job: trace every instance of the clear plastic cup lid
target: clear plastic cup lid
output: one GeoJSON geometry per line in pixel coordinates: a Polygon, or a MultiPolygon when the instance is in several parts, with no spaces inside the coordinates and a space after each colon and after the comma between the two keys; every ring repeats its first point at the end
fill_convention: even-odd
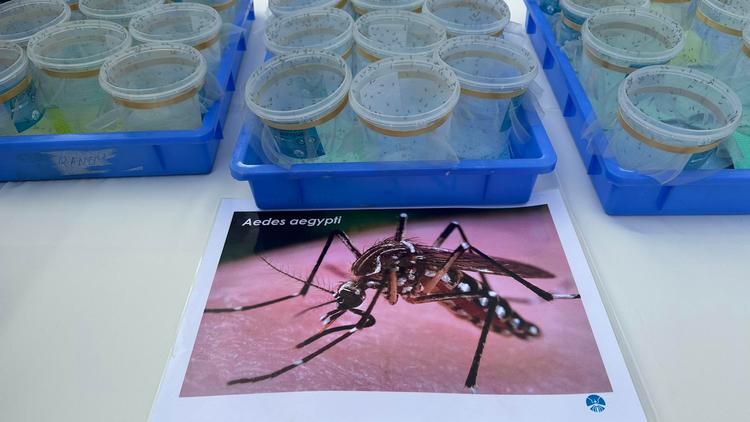
{"type": "Polygon", "coordinates": [[[21,80],[25,77],[28,71],[28,60],[23,50],[19,45],[5,42],[0,42],[0,96],[11,89],[21,80]]]}
{"type": "Polygon", "coordinates": [[[353,80],[349,98],[350,104],[354,112],[364,121],[383,130],[402,132],[418,131],[429,127],[450,115],[458,101],[460,94],[460,85],[455,73],[446,65],[419,57],[394,57],[378,61],[362,69],[353,80]]]}
{"type": "Polygon", "coordinates": [[[138,103],[156,103],[197,93],[204,83],[207,70],[206,60],[200,52],[192,47],[182,44],[164,43],[162,44],[148,44],[132,47],[106,60],[100,69],[99,80],[101,87],[117,100],[138,103]]]}
{"type": "Polygon", "coordinates": [[[726,32],[732,32],[737,36],[741,36],[743,28],[750,23],[750,1],[746,0],[700,0],[696,13],[696,18],[705,21],[712,21],[716,24],[723,26],[726,32]]]}
{"type": "Polygon", "coordinates": [[[344,59],[340,56],[329,52],[308,50],[274,58],[260,66],[248,79],[245,90],[245,102],[249,109],[259,117],[267,122],[280,125],[298,125],[303,127],[337,112],[345,104],[351,81],[351,73],[344,59]]]}
{"type": "Polygon", "coordinates": [[[222,23],[221,17],[217,11],[211,7],[206,5],[193,3],[170,3],[172,4],[157,5],[146,12],[135,15],[130,21],[129,30],[133,38],[141,43],[156,42],[175,42],[190,45],[200,50],[209,46],[208,44],[218,41],[222,23]]]}
{"type": "Polygon", "coordinates": [[[386,57],[416,55],[432,55],[436,48],[446,40],[446,31],[437,21],[425,15],[412,12],[396,10],[392,11],[375,11],[362,16],[355,22],[354,39],[361,52],[371,61],[386,57]]]}
{"type": "Polygon", "coordinates": [[[275,55],[286,54],[296,51],[306,49],[322,50],[335,53],[344,54],[351,48],[353,41],[352,35],[354,26],[354,19],[344,10],[331,8],[296,13],[273,20],[267,28],[264,34],[264,43],[267,49],[275,55]]]}
{"type": "Polygon", "coordinates": [[[131,38],[126,29],[118,24],[106,21],[94,20],[68,22],[43,30],[32,37],[29,41],[27,51],[30,60],[39,68],[65,72],[74,72],[98,69],[107,58],[131,46],[131,38]]]}
{"type": "Polygon", "coordinates": [[[0,5],[0,41],[14,42],[24,45],[31,36],[43,29],[69,20],[71,15],[70,8],[63,2],[55,0],[14,0],[0,5]]]}
{"type": "Polygon", "coordinates": [[[739,125],[742,112],[741,100],[728,86],[714,77],[696,70],[673,66],[650,66],[631,73],[619,87],[618,98],[621,119],[638,133],[646,137],[677,142],[683,145],[705,145],[731,136],[739,125]]]}
{"type": "Polygon", "coordinates": [[[423,13],[434,18],[445,27],[449,35],[499,35],[510,21],[510,10],[504,0],[425,0],[423,7],[423,13]]]}
{"type": "Polygon", "coordinates": [[[164,0],[79,0],[79,10],[90,19],[103,19],[126,20],[131,18],[138,13],[157,5],[162,4],[164,0]]]}
{"type": "Polygon", "coordinates": [[[315,9],[330,8],[342,8],[346,4],[347,0],[269,0],[269,10],[276,16],[284,16],[295,12],[308,11],[315,9]]]}
{"type": "Polygon", "coordinates": [[[354,11],[359,14],[362,15],[372,11],[385,10],[394,10],[419,11],[424,3],[424,0],[351,0],[354,11]]]}
{"type": "Polygon", "coordinates": [[[680,24],[665,16],[649,9],[623,6],[616,6],[601,9],[590,16],[583,25],[582,36],[584,46],[597,56],[609,62],[623,63],[627,65],[643,66],[666,63],[673,59],[682,50],[684,43],[684,34],[680,24]]]}
{"type": "Polygon", "coordinates": [[[587,19],[593,13],[600,9],[613,6],[628,6],[649,8],[650,4],[650,0],[560,0],[560,4],[561,8],[566,15],[580,19],[579,24],[583,24],[583,20],[587,19]]]}
{"type": "Polygon", "coordinates": [[[538,73],[538,65],[532,53],[522,47],[511,42],[490,36],[462,36],[450,39],[438,49],[435,56],[441,62],[449,66],[456,74],[460,82],[463,93],[468,94],[475,92],[505,94],[510,98],[521,94],[527,89],[538,73]]]}

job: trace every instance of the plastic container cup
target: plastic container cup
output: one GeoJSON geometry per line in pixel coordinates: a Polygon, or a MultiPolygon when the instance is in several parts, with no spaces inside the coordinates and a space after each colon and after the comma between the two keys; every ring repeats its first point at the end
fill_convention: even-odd
{"type": "Polygon", "coordinates": [[[511,124],[511,113],[538,73],[538,66],[531,52],[513,43],[490,36],[462,36],[450,39],[436,51],[436,59],[450,67],[456,74],[461,86],[460,98],[453,112],[449,142],[461,160],[492,160],[510,158],[509,139],[511,124]]]}
{"type": "Polygon", "coordinates": [[[87,132],[87,125],[99,116],[111,108],[110,97],[100,88],[98,76],[100,67],[106,59],[130,47],[131,39],[126,29],[120,25],[107,21],[87,20],[69,22],[46,29],[38,33],[29,40],[27,53],[34,66],[39,88],[43,95],[48,108],[47,119],[51,119],[54,132],[70,133],[87,132]]]}
{"type": "Polygon", "coordinates": [[[361,137],[352,133],[360,129],[354,123],[354,117],[347,103],[347,95],[352,81],[351,72],[343,58],[337,54],[321,51],[303,51],[289,55],[276,57],[260,66],[248,79],[245,92],[246,105],[262,122],[261,144],[266,155],[272,162],[286,167],[298,163],[310,163],[359,161],[362,147],[359,141],[361,137]]]}
{"type": "Polygon", "coordinates": [[[621,167],[649,175],[664,183],[671,180],[684,170],[698,169],[714,154],[718,146],[733,133],[739,124],[742,112],[740,99],[728,86],[712,76],[693,69],[671,66],[653,66],[632,72],[620,86],[618,94],[618,125],[610,132],[610,147],[621,167]]]}
{"type": "Polygon", "coordinates": [[[354,16],[354,12],[350,3],[348,0],[269,0],[269,9],[275,18],[287,16],[294,13],[319,9],[336,8],[344,10],[351,15],[354,16]]]}
{"type": "Polygon", "coordinates": [[[147,44],[130,48],[108,59],[100,69],[99,80],[101,87],[110,94],[120,115],[120,121],[124,131],[185,130],[195,129],[201,126],[201,107],[198,94],[204,84],[207,70],[206,60],[197,49],[183,44],[165,44],[147,44]]]}
{"type": "Polygon", "coordinates": [[[71,12],[70,20],[84,20],[85,16],[80,12],[79,8],[79,4],[78,0],[66,0],[71,12]]]}
{"type": "Polygon", "coordinates": [[[683,28],[688,29],[691,25],[697,6],[698,0],[651,0],[651,9],[674,20],[680,24],[683,28]]]}
{"type": "Polygon", "coordinates": [[[356,46],[353,61],[353,71],[355,75],[362,69],[371,63],[384,58],[400,56],[417,56],[432,57],[435,51],[446,39],[446,31],[437,21],[425,15],[406,11],[375,11],[361,17],[355,22],[354,35],[356,46]]]}
{"type": "Polygon", "coordinates": [[[556,29],[557,42],[568,57],[573,67],[577,70],[580,63],[582,50],[581,35],[581,30],[585,21],[594,13],[600,9],[612,6],[616,6],[649,7],[649,0],[560,0],[561,14],[556,29]]]}
{"type": "Polygon", "coordinates": [[[435,19],[445,27],[449,37],[464,35],[487,35],[500,36],[510,20],[510,10],[504,0],[425,0],[423,7],[423,13],[435,19]]]}
{"type": "Polygon", "coordinates": [[[127,28],[130,20],[134,16],[139,13],[144,12],[152,7],[163,3],[163,0],[79,0],[79,9],[84,16],[88,19],[108,20],[120,24],[127,28]]]}
{"type": "Polygon", "coordinates": [[[68,21],[71,15],[70,8],[63,2],[55,0],[14,0],[0,5],[0,41],[15,43],[25,47],[29,39],[36,33],[45,28],[68,21]]]}
{"type": "Polygon", "coordinates": [[[222,19],[218,12],[209,6],[192,3],[175,3],[154,6],[145,13],[138,14],[131,19],[129,26],[129,30],[134,40],[140,43],[161,43],[166,42],[186,44],[200,51],[206,59],[209,71],[214,71],[220,66],[222,50],[220,40],[220,33],[222,25],[222,19]]]}
{"type": "Polygon", "coordinates": [[[264,43],[268,51],[275,56],[291,54],[300,50],[322,50],[342,56],[350,65],[353,46],[353,37],[354,19],[342,9],[329,8],[298,13],[276,19],[268,25],[264,34],[264,43]]]}
{"type": "Polygon", "coordinates": [[[356,17],[364,15],[370,12],[377,11],[386,10],[388,11],[399,10],[415,12],[421,12],[424,0],[351,0],[353,10],[356,17]]]}
{"type": "Polygon", "coordinates": [[[349,96],[350,104],[364,126],[368,161],[428,161],[455,162],[459,159],[449,143],[450,116],[459,99],[460,85],[455,73],[446,65],[419,57],[393,57],[376,62],[366,67],[354,78],[349,96]]]}
{"type": "Polygon", "coordinates": [[[750,0],[700,0],[695,13],[695,17],[688,33],[684,50],[673,63],[698,69],[706,73],[725,79],[733,69],[738,57],[738,52],[742,44],[742,30],[750,21],[750,0]]]}
{"type": "Polygon", "coordinates": [[[601,125],[606,129],[610,128],[615,122],[617,107],[616,97],[619,85],[629,73],[646,66],[666,64],[680,53],[684,44],[683,30],[677,22],[649,9],[623,6],[617,6],[601,9],[588,18],[582,29],[584,53],[580,64],[579,75],[601,125]]]}
{"type": "Polygon", "coordinates": [[[739,128],[734,136],[735,145],[729,149],[730,154],[735,168],[741,168],[746,169],[750,168],[750,76],[750,37],[750,24],[743,29],[743,42],[738,60],[735,66],[734,71],[728,82],[731,87],[739,96],[743,104],[744,111],[739,128]]]}
{"type": "Polygon", "coordinates": [[[0,42],[0,135],[15,135],[23,132],[34,126],[42,117],[44,112],[37,101],[35,86],[32,82],[32,75],[28,60],[23,50],[19,45],[4,42],[0,42]]]}
{"type": "Polygon", "coordinates": [[[211,7],[219,13],[224,23],[233,23],[235,20],[238,12],[238,8],[239,0],[191,0],[191,3],[197,3],[206,5],[211,7]]]}

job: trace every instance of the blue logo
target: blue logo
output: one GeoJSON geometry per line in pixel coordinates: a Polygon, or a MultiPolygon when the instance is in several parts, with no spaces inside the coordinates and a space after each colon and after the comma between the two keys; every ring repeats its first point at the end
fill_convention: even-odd
{"type": "Polygon", "coordinates": [[[586,405],[592,412],[599,413],[603,412],[605,410],[606,404],[605,400],[600,396],[595,394],[591,394],[586,399],[586,405]]]}

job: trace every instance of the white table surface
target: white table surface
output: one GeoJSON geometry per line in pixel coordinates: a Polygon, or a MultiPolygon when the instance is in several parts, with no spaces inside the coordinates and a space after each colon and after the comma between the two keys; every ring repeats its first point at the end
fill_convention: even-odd
{"type": "MultiPolygon", "coordinates": [[[[236,94],[227,131],[212,174],[203,176],[17,183],[0,184],[0,421],[146,421],[172,346],[184,304],[189,293],[221,198],[250,198],[248,185],[232,179],[227,168],[241,118],[241,96],[236,94]]],[[[556,174],[541,177],[537,190],[559,185],[575,222],[625,353],[653,421],[670,422],[709,421],[750,421],[750,410],[743,401],[750,395],[750,265],[750,216],[668,217],[609,217],[603,213],[554,100],[548,93],[542,100],[545,124],[559,156],[556,174]]],[[[243,67],[243,75],[262,58],[257,23],[243,67]]],[[[524,10],[519,0],[510,1],[515,22],[523,22],[524,10]]],[[[265,3],[255,5],[262,19],[265,3]]],[[[542,76],[538,82],[548,88],[542,76]]]]}

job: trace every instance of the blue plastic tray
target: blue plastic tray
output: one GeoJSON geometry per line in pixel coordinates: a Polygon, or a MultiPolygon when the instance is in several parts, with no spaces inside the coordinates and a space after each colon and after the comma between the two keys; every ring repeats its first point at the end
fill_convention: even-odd
{"type": "Polygon", "coordinates": [[[231,172],[236,179],[249,182],[257,205],[263,209],[387,207],[395,206],[488,205],[525,203],[529,198],[538,174],[552,172],[556,163],[556,155],[537,114],[520,111],[518,116],[524,130],[514,132],[511,136],[512,159],[484,161],[464,161],[452,166],[420,162],[315,164],[294,165],[289,171],[272,164],[265,164],[250,145],[257,141],[250,138],[247,128],[242,131],[238,140],[231,165],[231,172]],[[515,132],[527,134],[522,137],[515,132]]]}
{"type": "MultiPolygon", "coordinates": [[[[0,137],[0,181],[13,181],[34,180],[176,175],[209,173],[212,169],[219,143],[223,136],[223,128],[235,86],[235,80],[246,46],[245,37],[237,35],[224,50],[220,69],[215,76],[227,90],[222,99],[213,104],[204,116],[202,126],[196,130],[174,131],[91,133],[85,134],[38,135],[0,137]]],[[[246,21],[254,18],[252,0],[242,0],[235,24],[248,28],[246,21]]]]}
{"type": "Polygon", "coordinates": [[[566,56],[557,45],[554,33],[544,14],[534,0],[526,0],[528,12],[526,29],[559,104],[581,157],[605,211],[612,215],[686,215],[709,214],[750,214],[750,170],[737,170],[731,169],[715,171],[703,175],[687,172],[668,185],[661,185],[652,178],[621,168],[614,159],[602,156],[595,151],[604,151],[605,135],[601,130],[593,136],[594,147],[582,137],[582,131],[597,119],[583,88],[566,56]]]}

